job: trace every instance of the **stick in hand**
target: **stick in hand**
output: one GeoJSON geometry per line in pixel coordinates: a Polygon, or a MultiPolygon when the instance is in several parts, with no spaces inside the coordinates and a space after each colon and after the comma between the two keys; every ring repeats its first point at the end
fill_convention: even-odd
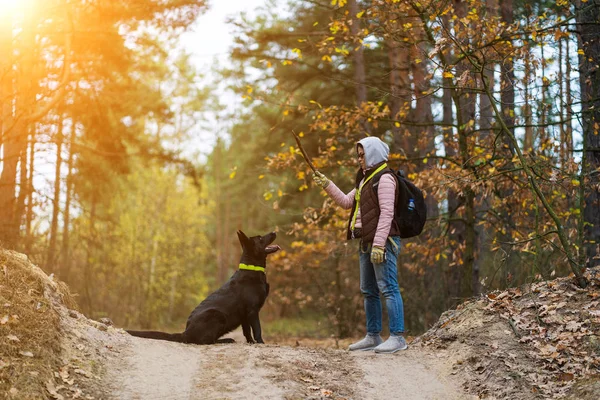
{"type": "Polygon", "coordinates": [[[301,144],[300,140],[296,133],[292,130],[294,137],[303,157],[308,165],[312,170],[315,174],[318,171],[310,160],[302,145],[301,144]]]}

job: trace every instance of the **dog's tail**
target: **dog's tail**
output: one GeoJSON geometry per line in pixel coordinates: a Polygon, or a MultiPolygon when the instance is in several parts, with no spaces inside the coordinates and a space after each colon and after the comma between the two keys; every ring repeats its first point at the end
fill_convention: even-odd
{"type": "Polygon", "coordinates": [[[172,333],[174,334],[164,332],[154,331],[142,331],[126,330],[130,335],[138,337],[154,339],[170,341],[176,342],[185,343],[183,333],[172,333]]]}

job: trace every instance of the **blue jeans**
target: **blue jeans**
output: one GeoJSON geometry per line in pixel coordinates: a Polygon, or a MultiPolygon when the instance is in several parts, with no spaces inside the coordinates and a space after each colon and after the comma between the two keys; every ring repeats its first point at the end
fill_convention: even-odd
{"type": "Polygon", "coordinates": [[[383,263],[374,264],[370,261],[371,245],[365,247],[361,244],[359,252],[360,274],[360,288],[364,298],[367,333],[372,334],[379,334],[382,330],[382,307],[380,293],[384,295],[389,322],[389,330],[392,335],[398,335],[404,333],[404,318],[403,301],[399,289],[397,273],[397,259],[400,248],[400,236],[392,236],[386,242],[385,251],[386,259],[383,263]],[[392,240],[396,246],[392,245],[392,240]]]}

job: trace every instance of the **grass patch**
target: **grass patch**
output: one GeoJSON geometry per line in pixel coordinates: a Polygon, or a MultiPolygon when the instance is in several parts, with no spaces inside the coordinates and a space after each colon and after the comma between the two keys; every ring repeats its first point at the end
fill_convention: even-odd
{"type": "Polygon", "coordinates": [[[269,336],[279,337],[310,338],[327,338],[331,336],[331,332],[325,319],[314,317],[306,317],[302,318],[284,318],[266,322],[263,323],[263,331],[268,333],[269,336]]]}

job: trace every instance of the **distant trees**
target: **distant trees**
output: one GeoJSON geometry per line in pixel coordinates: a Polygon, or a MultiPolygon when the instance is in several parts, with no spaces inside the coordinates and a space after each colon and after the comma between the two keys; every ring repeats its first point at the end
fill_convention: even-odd
{"type": "MultiPolygon", "coordinates": [[[[173,59],[176,38],[206,8],[205,3],[192,0],[144,1],[43,1],[23,1],[0,11],[0,168],[0,245],[25,252],[48,271],[71,284],[71,288],[82,295],[85,312],[108,312],[125,303],[122,298],[95,291],[101,281],[117,295],[121,283],[108,277],[126,276],[136,268],[127,260],[110,257],[129,242],[123,238],[116,238],[114,233],[124,229],[122,215],[114,212],[116,197],[124,203],[130,200],[126,186],[128,179],[133,198],[138,195],[133,189],[144,176],[146,186],[155,184],[139,171],[152,168],[157,178],[164,173],[159,167],[170,166],[169,180],[178,180],[162,190],[172,193],[187,193],[176,200],[198,203],[189,182],[175,176],[175,170],[197,178],[194,167],[179,155],[189,132],[189,120],[196,117],[207,95],[195,86],[195,74],[187,58],[173,59]]],[[[180,251],[192,258],[201,236],[190,228],[182,226],[180,251]]],[[[186,270],[193,263],[170,254],[168,261],[176,264],[170,274],[186,270]]],[[[185,222],[202,226],[203,219],[193,210],[185,222]]],[[[172,296],[177,287],[188,283],[169,278],[173,288],[165,297],[172,296]]],[[[151,313],[157,304],[144,304],[138,313],[151,313]]],[[[144,315],[127,315],[129,322],[140,324],[144,315]]],[[[193,273],[186,274],[192,282],[204,271],[195,268],[193,273]]],[[[162,227],[162,235],[171,238],[173,230],[162,227]]],[[[185,216],[183,204],[178,204],[177,216],[185,216]]],[[[167,211],[155,207],[154,212],[175,217],[167,211]]],[[[153,282],[161,275],[149,273],[153,282]]],[[[139,236],[136,240],[160,241],[139,236]]],[[[163,248],[156,248],[154,254],[158,256],[163,248]]],[[[121,284],[131,284],[131,277],[121,284]]]]}

